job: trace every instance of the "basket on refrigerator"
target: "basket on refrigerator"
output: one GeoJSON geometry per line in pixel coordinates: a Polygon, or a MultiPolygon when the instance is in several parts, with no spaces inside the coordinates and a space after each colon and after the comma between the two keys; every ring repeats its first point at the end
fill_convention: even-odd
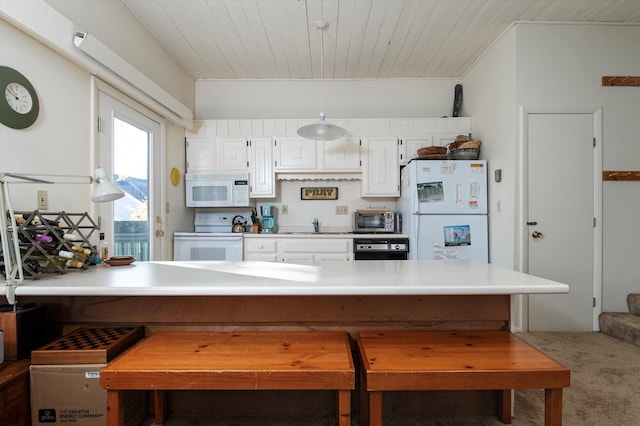
{"type": "Polygon", "coordinates": [[[477,160],[479,156],[481,141],[477,140],[469,140],[467,141],[457,141],[453,142],[448,146],[449,150],[449,158],[459,160],[477,160]]]}
{"type": "Polygon", "coordinates": [[[447,147],[435,146],[430,146],[428,147],[423,147],[417,150],[418,158],[423,159],[446,159],[447,151],[447,147]]]}

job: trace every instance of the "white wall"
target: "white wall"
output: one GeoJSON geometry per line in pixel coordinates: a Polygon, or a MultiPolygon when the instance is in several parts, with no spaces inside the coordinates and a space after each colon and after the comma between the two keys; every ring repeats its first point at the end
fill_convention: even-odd
{"type": "MultiPolygon", "coordinates": [[[[91,115],[91,77],[90,73],[50,48],[32,38],[0,18],[0,64],[14,68],[24,74],[34,85],[40,101],[40,115],[32,127],[22,130],[14,130],[0,124],[0,171],[26,173],[88,175],[93,174],[94,150],[92,143],[93,119],[91,115]]],[[[166,121],[165,155],[166,163],[164,173],[166,180],[164,219],[165,241],[163,248],[163,259],[172,259],[171,241],[174,230],[192,226],[193,220],[184,208],[184,185],[177,188],[170,185],[168,177],[172,166],[185,173],[184,128],[166,121]]],[[[45,188],[49,193],[49,211],[88,212],[95,217],[96,211],[90,200],[91,185],[72,185],[14,184],[11,191],[14,210],[36,210],[36,190],[45,188]]],[[[66,32],[58,37],[67,37],[66,32]]]]}
{"type": "Polygon", "coordinates": [[[416,118],[452,116],[454,87],[458,80],[449,79],[427,80],[406,79],[398,80],[329,80],[324,82],[307,80],[200,80],[196,81],[196,118],[201,120],[214,119],[304,118],[317,119],[320,112],[320,99],[323,92],[324,108],[328,120],[339,118],[396,118],[405,117],[416,118]]]}
{"type": "Polygon", "coordinates": [[[194,110],[195,100],[194,79],[186,73],[168,53],[164,48],[140,23],[121,1],[101,0],[46,0],[50,5],[76,24],[76,30],[90,33],[155,82],[190,109],[194,110]]]}
{"type": "MultiPolygon", "coordinates": [[[[33,126],[19,131],[0,124],[0,171],[6,172],[67,174],[88,176],[92,174],[90,128],[90,75],[45,46],[0,20],[0,64],[16,69],[29,79],[37,92],[40,106],[39,117],[33,126]]],[[[91,211],[90,195],[91,185],[16,185],[10,186],[14,210],[33,210],[37,208],[36,189],[46,189],[49,193],[49,211],[82,212],[91,211]]]]}
{"type": "MultiPolygon", "coordinates": [[[[491,170],[502,169],[503,183],[490,183],[490,241],[492,262],[513,267],[518,263],[511,253],[517,241],[514,220],[520,213],[516,209],[517,189],[519,125],[518,108],[555,112],[603,109],[603,170],[639,170],[640,144],[636,143],[640,128],[637,112],[640,106],[640,91],[633,87],[601,87],[602,75],[636,75],[640,65],[640,26],[590,25],[518,24],[506,33],[463,78],[465,93],[465,115],[473,116],[474,136],[483,140],[482,154],[489,162],[491,170]],[[497,201],[501,201],[502,213],[497,212],[497,201]]],[[[626,297],[628,293],[640,291],[635,265],[637,258],[640,229],[634,225],[640,205],[640,182],[603,182],[603,293],[602,310],[627,312],[626,297]]],[[[567,158],[567,174],[575,166],[567,158]]]]}
{"type": "Polygon", "coordinates": [[[353,218],[353,212],[358,209],[365,209],[370,208],[395,210],[397,205],[397,198],[361,198],[361,181],[278,181],[278,197],[274,199],[260,199],[256,200],[258,211],[260,206],[264,204],[275,205],[277,210],[277,221],[280,231],[287,232],[307,232],[313,230],[312,222],[315,217],[319,219],[321,230],[328,232],[344,232],[352,230],[353,218]],[[301,200],[301,187],[338,187],[338,200],[301,200]],[[348,215],[336,215],[335,207],[336,205],[348,207],[348,215]],[[282,215],[282,205],[288,206],[288,214],[282,215]]]}
{"type": "Polygon", "coordinates": [[[481,150],[481,158],[488,160],[489,223],[490,235],[490,262],[513,269],[516,264],[514,257],[516,205],[515,207],[516,165],[517,118],[515,105],[516,51],[516,31],[512,28],[486,53],[463,78],[464,102],[464,114],[473,118],[473,137],[482,141],[481,150]],[[502,171],[502,181],[498,184],[494,179],[494,172],[498,169],[502,171]]]}
{"type": "MultiPolygon", "coordinates": [[[[523,24],[517,26],[517,104],[529,109],[567,110],[603,108],[603,170],[640,170],[640,144],[637,139],[640,132],[640,92],[637,87],[601,87],[601,78],[605,75],[637,75],[640,68],[640,26],[588,25],[539,25],[523,24]]],[[[602,307],[604,311],[627,311],[626,297],[629,292],[640,292],[640,283],[637,270],[640,227],[636,226],[640,204],[640,182],[612,182],[603,182],[603,300],[602,307]]],[[[573,165],[567,158],[568,173],[573,165]]]]}

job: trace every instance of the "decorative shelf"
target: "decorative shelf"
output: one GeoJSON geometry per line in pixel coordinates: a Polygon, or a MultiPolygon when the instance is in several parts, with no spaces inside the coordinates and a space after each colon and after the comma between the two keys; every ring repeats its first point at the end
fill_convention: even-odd
{"type": "Polygon", "coordinates": [[[640,181],[640,171],[603,171],[603,180],[608,181],[640,181]]]}
{"type": "Polygon", "coordinates": [[[602,76],[602,86],[640,86],[640,76],[602,76]]]}

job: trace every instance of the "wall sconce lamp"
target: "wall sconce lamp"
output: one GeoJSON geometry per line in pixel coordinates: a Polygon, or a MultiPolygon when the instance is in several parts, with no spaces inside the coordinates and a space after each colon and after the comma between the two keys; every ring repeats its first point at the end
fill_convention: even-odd
{"type": "Polygon", "coordinates": [[[0,173],[0,210],[4,217],[0,218],[0,237],[2,245],[2,253],[4,261],[4,273],[5,277],[4,290],[8,303],[15,306],[15,290],[18,285],[22,284],[24,280],[15,215],[11,205],[9,189],[9,182],[18,183],[22,181],[51,184],[60,183],[65,184],[96,184],[91,197],[92,202],[99,203],[113,201],[123,197],[125,192],[110,182],[102,167],[95,168],[94,176],[54,175],[33,175],[29,176],[15,173],[0,173]],[[34,176],[41,176],[62,179],[58,182],[34,176]],[[6,217],[7,212],[9,217],[6,217]]]}

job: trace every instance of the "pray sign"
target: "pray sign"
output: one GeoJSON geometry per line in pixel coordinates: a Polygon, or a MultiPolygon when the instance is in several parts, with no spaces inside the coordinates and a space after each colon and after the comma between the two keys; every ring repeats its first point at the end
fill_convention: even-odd
{"type": "Polygon", "coordinates": [[[302,187],[301,190],[301,200],[338,200],[338,187],[312,187],[306,188],[302,187]]]}

